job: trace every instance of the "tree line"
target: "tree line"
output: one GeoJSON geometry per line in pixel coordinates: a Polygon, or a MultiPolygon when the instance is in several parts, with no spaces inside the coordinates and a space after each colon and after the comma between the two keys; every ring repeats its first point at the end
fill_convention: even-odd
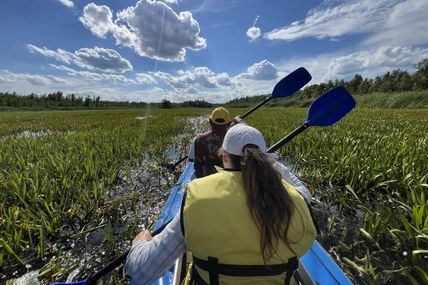
{"type": "Polygon", "coordinates": [[[214,105],[203,100],[187,101],[180,103],[173,103],[168,100],[164,100],[158,103],[135,102],[121,101],[113,101],[101,100],[100,96],[94,97],[80,97],[74,94],[69,94],[65,95],[60,91],[39,95],[33,93],[29,95],[19,95],[15,93],[0,92],[0,107],[22,108],[35,109],[86,109],[109,108],[174,108],[187,107],[210,108],[214,105]]]}
{"type": "MultiPolygon", "coordinates": [[[[346,88],[351,94],[359,96],[366,96],[370,94],[377,93],[411,92],[428,90],[428,59],[424,59],[415,65],[417,71],[412,75],[405,71],[396,69],[386,73],[382,76],[378,76],[373,79],[365,78],[357,74],[349,81],[342,80],[328,81],[327,83],[313,84],[299,91],[294,96],[279,100],[271,101],[268,105],[273,106],[277,105],[282,106],[295,106],[306,107],[317,97],[334,87],[342,86],[346,88]]],[[[227,106],[236,107],[247,107],[258,103],[270,94],[265,95],[245,97],[232,100],[226,103],[227,106]]]]}
{"type": "MultiPolygon", "coordinates": [[[[357,74],[349,81],[342,80],[328,81],[327,83],[313,84],[300,91],[296,95],[291,98],[287,98],[270,103],[270,105],[295,106],[307,106],[312,100],[333,87],[342,86],[354,95],[359,95],[363,96],[377,92],[384,93],[415,91],[421,91],[428,90],[428,59],[424,59],[415,65],[417,71],[413,74],[410,74],[406,71],[396,69],[386,73],[382,76],[378,76],[373,79],[365,78],[357,74]]],[[[174,103],[168,100],[164,100],[158,103],[114,101],[101,100],[100,96],[94,97],[81,97],[74,94],[69,94],[65,95],[60,91],[39,95],[33,93],[29,95],[19,95],[15,93],[0,92],[0,107],[39,109],[75,109],[116,108],[175,108],[186,107],[211,108],[215,105],[203,100],[186,101],[181,103],[174,103]]],[[[261,95],[257,96],[250,96],[232,100],[222,105],[233,107],[245,107],[256,104],[269,95],[261,95]]]]}
{"type": "Polygon", "coordinates": [[[322,91],[325,91],[337,86],[344,86],[350,93],[357,95],[365,95],[377,92],[384,93],[398,92],[415,91],[423,91],[428,89],[428,59],[425,59],[415,65],[417,71],[411,75],[406,71],[396,69],[386,73],[382,76],[377,76],[373,79],[364,78],[360,75],[356,74],[353,79],[347,82],[343,80],[330,81],[325,83],[311,85],[302,92],[305,95],[310,96],[314,93],[318,94],[322,91]]]}

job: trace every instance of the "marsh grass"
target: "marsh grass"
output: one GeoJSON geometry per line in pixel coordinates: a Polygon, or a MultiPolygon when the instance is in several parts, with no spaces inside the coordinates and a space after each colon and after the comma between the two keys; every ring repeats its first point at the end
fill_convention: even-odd
{"type": "MultiPolygon", "coordinates": [[[[168,196],[163,181],[169,179],[158,165],[185,154],[194,134],[193,123],[186,118],[207,114],[209,110],[181,110],[131,110],[44,112],[16,112],[0,113],[0,226],[1,232],[0,267],[22,268],[31,260],[38,259],[44,267],[40,273],[50,280],[76,269],[72,262],[65,268],[61,268],[63,256],[52,258],[56,242],[64,240],[70,242],[102,230],[101,251],[109,249],[112,256],[121,252],[125,246],[119,240],[131,238],[142,224],[149,225],[154,217],[143,220],[127,214],[126,209],[139,213],[159,213],[162,208],[155,198],[159,195],[168,196]],[[128,185],[127,177],[137,168],[144,168],[146,172],[136,175],[137,184],[122,187],[120,194],[113,194],[111,189],[119,185],[128,185]],[[24,131],[48,133],[40,136],[19,136],[24,131]],[[152,175],[152,181],[141,178],[152,175]]],[[[299,168],[300,178],[316,193],[315,208],[323,230],[320,239],[331,254],[357,284],[428,284],[428,156],[428,109],[408,110],[356,109],[334,126],[326,128],[310,128],[281,149],[280,154],[299,168]]],[[[248,118],[247,122],[261,130],[270,146],[304,122],[306,109],[267,108],[257,111],[248,118]]],[[[109,277],[114,284],[120,284],[124,279],[123,270],[109,277]]],[[[243,114],[247,109],[232,109],[232,115],[243,114]]]]}
{"type": "MultiPolygon", "coordinates": [[[[281,154],[293,159],[292,163],[300,167],[300,172],[304,173],[303,181],[313,189],[318,189],[319,201],[327,207],[333,205],[348,217],[354,217],[355,221],[349,224],[344,223],[335,215],[329,216],[330,224],[325,227],[325,242],[331,245],[345,268],[358,284],[428,284],[428,204],[426,200],[428,192],[428,109],[412,110],[356,109],[334,127],[324,128],[311,128],[281,149],[281,154]],[[362,218],[355,218],[357,211],[363,213],[362,218]]],[[[305,115],[303,110],[295,109],[270,109],[269,116],[258,113],[251,118],[251,122],[262,130],[270,144],[276,141],[299,125],[303,123],[305,115]]]]}
{"type": "MultiPolygon", "coordinates": [[[[0,226],[1,234],[0,260],[1,274],[5,276],[7,268],[11,271],[30,262],[42,261],[56,252],[55,247],[56,242],[88,233],[101,224],[105,229],[105,243],[111,242],[113,233],[112,225],[121,218],[118,205],[112,205],[108,193],[113,186],[118,184],[130,169],[140,166],[143,160],[152,160],[151,165],[160,165],[163,160],[169,159],[164,152],[167,147],[174,146],[184,148],[173,138],[188,128],[186,117],[200,112],[182,110],[173,114],[158,110],[116,110],[114,111],[30,112],[17,113],[13,112],[0,114],[1,135],[0,146],[0,226]],[[24,131],[44,134],[35,136],[25,136],[19,135],[24,131]],[[138,116],[147,116],[144,121],[135,119],[138,116]]],[[[161,173],[158,166],[150,170],[147,174],[154,175],[161,173]]],[[[54,277],[52,269],[42,275],[54,277]]],[[[126,199],[121,199],[119,204],[124,204],[126,199]]],[[[126,189],[131,193],[136,189],[126,189]]]]}

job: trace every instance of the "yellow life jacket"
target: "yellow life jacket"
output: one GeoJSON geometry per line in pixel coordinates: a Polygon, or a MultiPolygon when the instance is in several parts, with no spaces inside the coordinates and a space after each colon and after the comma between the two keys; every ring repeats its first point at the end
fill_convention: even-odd
{"type": "Polygon", "coordinates": [[[265,266],[260,248],[260,234],[249,210],[242,182],[242,175],[240,171],[223,171],[200,179],[193,180],[188,186],[182,212],[182,226],[187,249],[192,252],[194,259],[194,266],[193,277],[200,283],[211,284],[215,283],[224,284],[284,284],[287,270],[286,263],[293,263],[297,267],[297,258],[303,255],[312,245],[316,237],[316,231],[307,205],[304,199],[291,185],[284,181],[283,182],[294,204],[293,212],[288,233],[289,247],[279,240],[276,253],[265,263],[270,266],[265,266]],[[215,270],[211,269],[214,263],[215,270]]]}

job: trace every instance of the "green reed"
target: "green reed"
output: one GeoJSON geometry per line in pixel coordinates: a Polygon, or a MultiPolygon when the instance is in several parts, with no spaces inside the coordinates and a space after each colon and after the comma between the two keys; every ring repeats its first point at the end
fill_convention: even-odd
{"type": "Polygon", "coordinates": [[[165,149],[177,143],[172,139],[186,128],[186,116],[196,112],[183,110],[173,113],[160,110],[112,110],[107,111],[40,112],[6,113],[0,114],[0,188],[0,229],[2,233],[0,252],[0,266],[10,267],[15,264],[24,265],[29,258],[43,258],[52,244],[60,238],[79,232],[93,219],[101,219],[103,214],[98,210],[106,204],[105,191],[119,179],[119,172],[140,163],[143,158],[150,157],[168,159],[164,154],[165,149]],[[71,233],[68,225],[72,225],[76,228],[71,233]],[[144,119],[135,119],[144,115],[144,119]]]}
{"type": "MultiPolygon", "coordinates": [[[[118,214],[103,210],[111,204],[104,198],[106,191],[120,179],[119,173],[147,158],[160,163],[170,159],[167,150],[176,150],[178,156],[185,154],[193,133],[185,117],[207,114],[210,110],[112,110],[104,111],[42,112],[0,113],[0,230],[6,234],[1,237],[0,266],[25,263],[29,252],[41,258],[47,254],[51,243],[65,236],[76,236],[92,229],[89,220],[106,218],[106,241],[111,240],[114,234],[110,224],[118,214]],[[38,135],[21,135],[26,130],[42,133],[38,135]],[[69,224],[78,225],[74,230],[65,232],[69,224]],[[137,120],[136,116],[145,116],[144,120],[137,120]]],[[[334,126],[326,128],[311,127],[281,149],[279,153],[299,169],[303,181],[314,191],[321,207],[339,207],[341,218],[333,214],[328,217],[321,241],[331,246],[331,253],[340,258],[339,262],[356,283],[367,284],[401,283],[406,284],[428,284],[428,204],[426,200],[428,193],[428,110],[374,110],[356,109],[334,126]],[[354,224],[347,224],[344,217],[350,219],[354,224]]],[[[253,113],[247,121],[262,131],[270,146],[304,122],[306,109],[265,108],[253,113]]],[[[232,109],[233,115],[246,113],[244,109],[232,109]]],[[[164,171],[154,166],[151,170],[161,175],[164,171]]],[[[54,264],[45,270],[57,271],[54,264]]]]}
{"type": "MultiPolygon", "coordinates": [[[[375,284],[393,282],[419,284],[428,284],[428,204],[426,200],[428,193],[428,110],[366,110],[356,109],[336,125],[328,128],[310,128],[281,149],[280,153],[298,167],[303,174],[302,178],[310,188],[317,191],[322,203],[337,205],[352,217],[356,208],[364,213],[362,225],[352,238],[353,242],[349,242],[338,251],[343,263],[356,282],[364,284],[375,284]]],[[[267,111],[270,115],[258,113],[249,122],[260,128],[270,145],[304,122],[305,111],[296,109],[272,109],[267,111]]],[[[351,225],[343,231],[353,230],[351,225]]]]}

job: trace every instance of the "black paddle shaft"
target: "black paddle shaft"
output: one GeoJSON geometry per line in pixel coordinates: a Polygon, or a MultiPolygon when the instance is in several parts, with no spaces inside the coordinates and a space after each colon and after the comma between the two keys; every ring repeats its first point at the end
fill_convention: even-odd
{"type": "Polygon", "coordinates": [[[271,153],[275,152],[277,150],[287,143],[296,136],[302,132],[310,126],[307,126],[309,125],[303,124],[285,137],[269,148],[266,152],[271,153]]]}
{"type": "Polygon", "coordinates": [[[241,119],[243,119],[259,108],[268,102],[272,99],[272,96],[269,96],[257,105],[247,112],[242,116],[241,115],[241,119]]]}
{"type": "Polygon", "coordinates": [[[187,154],[186,156],[185,156],[175,163],[174,164],[175,167],[188,158],[187,154]]]}
{"type": "MultiPolygon", "coordinates": [[[[87,280],[87,284],[89,285],[96,284],[97,281],[105,275],[109,273],[125,261],[130,250],[128,250],[112,261],[104,267],[94,274],[89,276],[87,280]]],[[[155,236],[162,232],[162,230],[172,221],[170,220],[166,222],[160,227],[152,233],[152,236],[155,236]]]]}

